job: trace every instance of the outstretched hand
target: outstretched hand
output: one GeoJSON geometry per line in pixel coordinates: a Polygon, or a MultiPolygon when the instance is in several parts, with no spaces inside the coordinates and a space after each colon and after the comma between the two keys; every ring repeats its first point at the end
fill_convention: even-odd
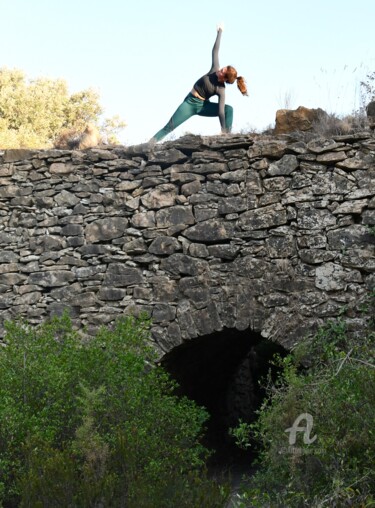
{"type": "Polygon", "coordinates": [[[223,31],[224,29],[224,24],[225,23],[222,22],[218,23],[217,27],[217,31],[221,31],[219,30],[223,31]]]}

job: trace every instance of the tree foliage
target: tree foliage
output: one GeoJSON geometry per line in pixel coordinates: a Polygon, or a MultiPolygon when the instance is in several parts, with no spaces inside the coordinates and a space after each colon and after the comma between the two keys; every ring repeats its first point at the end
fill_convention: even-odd
{"type": "Polygon", "coordinates": [[[186,398],[177,398],[174,394],[174,384],[163,370],[154,366],[154,354],[147,344],[149,336],[149,324],[146,320],[122,319],[113,330],[104,328],[93,338],[83,340],[72,328],[70,320],[65,316],[35,327],[22,323],[14,322],[7,325],[6,346],[0,349],[0,499],[6,508],[15,506],[28,507],[42,506],[87,507],[173,508],[177,506],[191,508],[203,506],[210,508],[223,506],[225,494],[220,486],[204,478],[204,464],[208,451],[199,444],[207,412],[186,398]]]}
{"type": "Polygon", "coordinates": [[[375,456],[374,414],[375,398],[374,324],[372,320],[374,295],[370,294],[363,311],[369,315],[368,330],[354,336],[348,332],[344,319],[332,321],[318,331],[313,340],[300,343],[290,356],[275,361],[282,367],[282,374],[276,384],[269,383],[269,396],[258,413],[259,417],[255,423],[247,426],[243,423],[231,431],[239,445],[257,443],[260,448],[258,471],[250,481],[250,486],[239,497],[238,508],[258,507],[312,507],[316,508],[331,507],[374,506],[375,477],[373,467],[375,456]],[[296,423],[301,415],[303,419],[295,442],[287,433],[296,423]],[[304,415],[309,415],[313,421],[310,438],[306,440],[303,430],[307,425],[304,415]]]}
{"type": "Polygon", "coordinates": [[[373,73],[368,73],[365,80],[360,82],[361,92],[361,98],[364,109],[365,108],[367,104],[371,101],[375,100],[375,72],[371,72],[373,73]]]}
{"type": "Polygon", "coordinates": [[[99,102],[99,95],[94,89],[90,88],[70,95],[67,83],[62,79],[51,79],[42,77],[34,79],[28,79],[23,71],[15,69],[0,68],[0,148],[44,148],[52,146],[55,139],[62,130],[74,130],[81,133],[88,123],[100,127],[103,137],[110,138],[111,143],[116,141],[115,135],[121,129],[125,127],[125,123],[117,117],[101,120],[103,109],[99,102]]]}

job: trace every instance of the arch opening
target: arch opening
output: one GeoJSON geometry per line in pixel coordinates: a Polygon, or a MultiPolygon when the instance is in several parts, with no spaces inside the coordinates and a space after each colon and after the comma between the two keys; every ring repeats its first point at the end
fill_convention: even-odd
{"type": "Polygon", "coordinates": [[[204,444],[214,451],[210,464],[221,466],[238,465],[241,461],[251,462],[254,457],[249,457],[249,453],[240,450],[236,445],[234,439],[229,436],[229,428],[237,425],[239,420],[252,423],[256,417],[256,412],[265,397],[265,389],[261,382],[269,371],[274,378],[278,370],[270,363],[275,354],[286,355],[287,351],[281,345],[263,338],[260,334],[250,330],[240,331],[233,329],[226,329],[193,339],[175,348],[163,357],[161,364],[177,382],[179,386],[177,393],[186,396],[207,409],[210,415],[205,436],[204,444]]]}

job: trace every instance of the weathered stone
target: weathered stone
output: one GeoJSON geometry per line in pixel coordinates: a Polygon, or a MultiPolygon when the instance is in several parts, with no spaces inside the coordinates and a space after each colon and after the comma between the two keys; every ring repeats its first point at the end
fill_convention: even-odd
{"type": "Polygon", "coordinates": [[[97,295],[95,292],[91,291],[86,291],[79,294],[72,295],[69,300],[70,305],[74,307],[78,307],[91,308],[97,305],[98,304],[98,300],[97,295]]]}
{"type": "Polygon", "coordinates": [[[101,300],[107,301],[111,301],[122,300],[126,295],[126,290],[118,288],[114,288],[102,287],[99,292],[97,297],[101,300]]]}
{"type": "Polygon", "coordinates": [[[259,300],[265,307],[275,307],[284,306],[288,305],[289,301],[289,297],[287,295],[281,294],[275,293],[277,294],[270,294],[263,297],[260,297],[259,300]]]}
{"type": "Polygon", "coordinates": [[[5,273],[18,272],[19,270],[19,264],[17,263],[7,263],[3,264],[0,264],[0,273],[5,273]]]}
{"type": "Polygon", "coordinates": [[[316,276],[315,281],[316,287],[322,290],[329,291],[336,291],[344,289],[346,285],[345,279],[346,273],[342,266],[331,262],[320,265],[316,269],[316,276]]]}
{"type": "Polygon", "coordinates": [[[285,236],[271,236],[266,242],[268,254],[271,258],[287,258],[295,255],[296,253],[295,238],[289,234],[285,236]]]}
{"type": "Polygon", "coordinates": [[[269,165],[269,162],[267,158],[264,158],[251,164],[251,167],[257,170],[259,170],[268,169],[269,165]]]}
{"type": "Polygon", "coordinates": [[[34,284],[43,287],[51,287],[62,286],[67,284],[73,281],[76,277],[72,272],[64,270],[55,270],[53,271],[45,271],[35,272],[30,274],[27,280],[27,284],[34,284]]]}
{"type": "Polygon", "coordinates": [[[357,158],[353,157],[351,158],[347,158],[342,161],[343,162],[338,162],[337,167],[341,168],[345,170],[358,170],[360,169],[364,170],[369,168],[369,164],[364,160],[361,158],[357,158]]]}
{"type": "Polygon", "coordinates": [[[197,329],[194,321],[192,315],[192,310],[190,306],[190,302],[187,300],[181,300],[178,304],[176,314],[179,327],[181,331],[181,339],[189,339],[195,337],[197,337],[199,333],[197,329]]]}
{"type": "Polygon", "coordinates": [[[154,305],[152,313],[152,318],[153,322],[158,323],[168,321],[173,321],[176,315],[176,308],[168,304],[164,303],[159,303],[154,305]]]}
{"type": "Polygon", "coordinates": [[[191,168],[190,164],[188,167],[183,166],[179,167],[181,166],[172,167],[170,171],[170,176],[171,182],[177,183],[184,184],[196,181],[199,181],[203,180],[203,177],[194,173],[190,173],[189,170],[191,168]]]}
{"type": "Polygon", "coordinates": [[[187,226],[195,223],[195,219],[192,210],[192,206],[173,206],[167,209],[162,209],[156,212],[155,216],[156,222],[157,227],[162,228],[168,227],[176,225],[182,225],[187,226]]]}
{"type": "Polygon", "coordinates": [[[179,293],[178,291],[177,282],[165,274],[162,276],[155,276],[150,279],[150,283],[152,286],[152,290],[155,302],[165,302],[172,301],[178,298],[179,293]]]}
{"type": "Polygon", "coordinates": [[[114,217],[112,218],[107,218],[98,220],[91,223],[87,225],[85,229],[85,233],[86,241],[90,243],[94,243],[102,241],[106,241],[121,237],[127,229],[128,221],[126,218],[120,217],[114,217]]]}
{"type": "Polygon", "coordinates": [[[105,272],[105,265],[94,265],[96,266],[79,267],[74,269],[75,276],[79,279],[95,279],[100,278],[101,280],[101,274],[105,272]]]}
{"type": "Polygon", "coordinates": [[[189,240],[196,241],[201,241],[216,242],[222,240],[228,240],[233,234],[234,229],[234,225],[223,220],[217,219],[211,219],[199,223],[194,226],[189,228],[184,231],[183,235],[187,237],[189,240]]]}
{"type": "Polygon", "coordinates": [[[16,185],[8,185],[5,187],[1,187],[0,190],[0,198],[12,198],[20,194],[20,190],[18,186],[16,185]]]}
{"type": "Polygon", "coordinates": [[[335,258],[335,254],[336,253],[320,249],[301,249],[299,252],[299,256],[304,263],[313,264],[319,264],[325,262],[331,261],[335,258]]]}
{"type": "Polygon", "coordinates": [[[183,184],[181,187],[181,193],[185,196],[189,196],[197,193],[201,190],[202,186],[200,181],[199,180],[195,180],[188,183],[183,184]]]}
{"type": "Polygon", "coordinates": [[[170,148],[166,150],[161,150],[155,153],[152,153],[149,159],[153,164],[166,165],[164,164],[170,165],[174,163],[187,161],[187,157],[184,153],[179,150],[175,148],[170,148]]]}
{"type": "Polygon", "coordinates": [[[9,149],[4,152],[3,158],[4,162],[13,162],[25,160],[30,159],[33,157],[36,152],[32,150],[24,149],[9,149]]]}
{"type": "Polygon", "coordinates": [[[225,259],[227,260],[234,259],[240,251],[240,247],[235,245],[210,245],[212,246],[208,246],[208,253],[209,255],[215,257],[213,258],[225,259]]]}
{"type": "Polygon", "coordinates": [[[280,160],[271,164],[268,169],[268,173],[272,176],[276,176],[287,175],[291,174],[299,165],[299,161],[295,155],[288,154],[283,156],[280,160]]]}
{"type": "Polygon", "coordinates": [[[156,238],[150,245],[148,250],[151,254],[162,255],[169,255],[181,249],[181,245],[176,238],[166,236],[162,236],[156,238]]]}
{"type": "Polygon", "coordinates": [[[263,277],[272,272],[270,263],[265,260],[257,258],[253,256],[244,256],[246,257],[236,259],[233,264],[234,271],[240,275],[254,279],[263,277]]]}
{"type": "Polygon", "coordinates": [[[366,272],[371,273],[375,272],[375,248],[373,245],[372,249],[355,249],[357,248],[350,249],[342,256],[341,261],[342,265],[348,267],[360,270],[366,272]]]}
{"type": "Polygon", "coordinates": [[[306,206],[299,209],[297,219],[298,226],[302,229],[312,230],[319,229],[336,225],[336,219],[329,210],[321,209],[316,209],[310,206],[306,206]]]}
{"type": "Polygon", "coordinates": [[[247,171],[245,180],[246,182],[246,188],[247,196],[263,194],[264,192],[263,183],[259,175],[253,171],[247,171]]]}
{"type": "Polygon", "coordinates": [[[33,291],[35,292],[29,292],[18,297],[14,299],[14,305],[34,305],[39,302],[42,298],[42,293],[38,291],[33,291]]]}
{"type": "Polygon", "coordinates": [[[141,201],[143,205],[147,208],[152,209],[159,209],[165,207],[173,206],[175,203],[177,192],[176,187],[171,184],[165,184],[157,187],[156,189],[141,197],[141,201]]]}
{"type": "Polygon", "coordinates": [[[205,284],[204,279],[197,277],[188,277],[181,279],[179,286],[180,292],[185,296],[190,299],[194,308],[200,309],[207,307],[210,301],[210,294],[208,286],[205,284]]]}
{"type": "Polygon", "coordinates": [[[74,167],[73,164],[69,163],[55,162],[56,163],[52,163],[49,169],[50,173],[53,174],[63,174],[63,175],[72,173],[74,171],[74,167]]]}
{"type": "MultiPolygon", "coordinates": [[[[288,188],[288,183],[285,177],[284,176],[280,176],[278,177],[270,178],[264,181],[263,185],[266,190],[271,192],[278,191],[283,191],[288,188]]],[[[310,180],[307,180],[306,185],[310,184],[310,180]]]]}
{"type": "Polygon", "coordinates": [[[319,139],[314,139],[307,144],[308,149],[313,153],[318,154],[324,153],[325,152],[329,152],[339,148],[340,145],[335,141],[331,139],[317,138],[319,139]]]}
{"type": "Polygon", "coordinates": [[[65,206],[72,207],[79,203],[80,199],[72,193],[65,190],[62,191],[54,197],[54,200],[57,204],[59,206],[65,206]]]}
{"type": "Polygon", "coordinates": [[[241,182],[246,181],[246,175],[249,173],[244,169],[241,169],[237,170],[224,173],[220,177],[224,180],[231,182],[241,182]]]}
{"type": "Polygon", "coordinates": [[[222,325],[215,303],[211,301],[207,308],[202,309],[194,311],[192,315],[195,325],[198,331],[199,335],[203,336],[211,333],[216,330],[222,330],[222,325]]]}
{"type": "Polygon", "coordinates": [[[315,234],[304,235],[298,238],[297,239],[298,247],[302,249],[308,248],[311,249],[325,249],[327,244],[327,236],[322,234],[317,233],[313,233],[315,234]]]}
{"type": "Polygon", "coordinates": [[[247,210],[247,198],[240,196],[236,196],[234,197],[230,197],[224,198],[219,201],[219,206],[218,211],[220,215],[226,214],[240,212],[247,210]]]}
{"type": "Polygon", "coordinates": [[[0,262],[5,263],[16,263],[19,259],[19,255],[16,253],[12,251],[7,251],[3,249],[2,250],[0,256],[0,262]]]}
{"type": "Polygon", "coordinates": [[[268,206],[253,210],[247,211],[241,214],[239,221],[239,224],[242,229],[249,230],[265,229],[266,228],[278,226],[287,223],[286,211],[284,207],[280,204],[276,204],[274,205],[268,206]]]}
{"type": "Polygon", "coordinates": [[[189,275],[193,276],[202,273],[207,267],[207,263],[201,259],[193,258],[183,254],[175,253],[168,258],[162,259],[160,266],[162,269],[172,274],[179,275],[189,275]]]}
{"type": "Polygon", "coordinates": [[[327,152],[329,153],[324,153],[317,156],[317,162],[325,164],[332,165],[338,162],[346,160],[346,156],[345,152],[327,152]]]}
{"type": "Polygon", "coordinates": [[[136,268],[129,267],[125,265],[118,263],[110,263],[109,265],[103,281],[103,286],[124,287],[128,287],[126,286],[141,284],[143,280],[142,274],[140,270],[136,268]]]}
{"type": "Polygon", "coordinates": [[[270,139],[255,141],[253,145],[249,148],[248,153],[249,159],[260,157],[279,158],[283,156],[286,151],[287,145],[285,141],[270,139]]]}
{"type": "Polygon", "coordinates": [[[84,233],[84,227],[78,224],[69,224],[63,227],[62,226],[61,233],[65,236],[82,236],[84,233]]]}
{"type": "Polygon", "coordinates": [[[357,224],[342,228],[327,232],[327,236],[329,248],[338,251],[344,251],[355,246],[360,246],[358,247],[369,245],[371,239],[369,229],[362,225],[357,224]]]}
{"type": "Polygon", "coordinates": [[[162,174],[160,168],[160,176],[153,175],[150,177],[145,176],[142,182],[142,188],[144,189],[157,187],[159,185],[168,183],[167,182],[167,180],[161,176],[162,174]]]}
{"type": "Polygon", "coordinates": [[[191,243],[189,246],[189,254],[194,257],[206,258],[209,254],[209,252],[207,246],[203,244],[195,243],[191,243]]]}
{"type": "Polygon", "coordinates": [[[370,225],[372,226],[375,225],[375,210],[373,209],[371,210],[365,210],[362,215],[362,218],[363,224],[370,225]]]}
{"type": "Polygon", "coordinates": [[[81,251],[83,256],[89,257],[92,256],[98,256],[102,254],[106,253],[107,250],[105,246],[96,244],[97,245],[93,245],[89,244],[91,245],[85,245],[79,250],[81,251]]]}
{"type": "Polygon", "coordinates": [[[135,213],[132,218],[131,222],[134,227],[144,228],[148,228],[152,227],[156,225],[155,214],[155,212],[151,211],[147,211],[149,212],[145,212],[135,213]]]}
{"type": "Polygon", "coordinates": [[[147,252],[147,247],[145,241],[141,238],[131,239],[130,237],[124,244],[122,248],[122,250],[128,254],[141,254],[147,252]]]}
{"type": "Polygon", "coordinates": [[[333,212],[335,214],[361,214],[363,210],[367,205],[368,204],[368,200],[364,199],[366,200],[359,200],[347,201],[339,205],[333,212]]]}
{"type": "Polygon", "coordinates": [[[275,134],[283,134],[298,131],[307,131],[312,129],[315,122],[318,122],[328,116],[326,112],[320,108],[316,109],[310,109],[300,105],[296,110],[286,109],[281,109],[276,111],[275,130],[275,134]]]}
{"type": "Polygon", "coordinates": [[[0,177],[5,177],[13,175],[14,169],[12,165],[5,165],[1,167],[0,168],[0,177]]]}

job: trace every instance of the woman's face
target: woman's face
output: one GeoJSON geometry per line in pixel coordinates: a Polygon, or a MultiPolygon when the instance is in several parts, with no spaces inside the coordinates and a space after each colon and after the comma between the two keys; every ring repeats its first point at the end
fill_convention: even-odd
{"type": "Polygon", "coordinates": [[[219,69],[216,74],[217,74],[218,80],[220,83],[224,83],[225,81],[225,76],[227,71],[227,67],[222,67],[224,68],[219,69]]]}

